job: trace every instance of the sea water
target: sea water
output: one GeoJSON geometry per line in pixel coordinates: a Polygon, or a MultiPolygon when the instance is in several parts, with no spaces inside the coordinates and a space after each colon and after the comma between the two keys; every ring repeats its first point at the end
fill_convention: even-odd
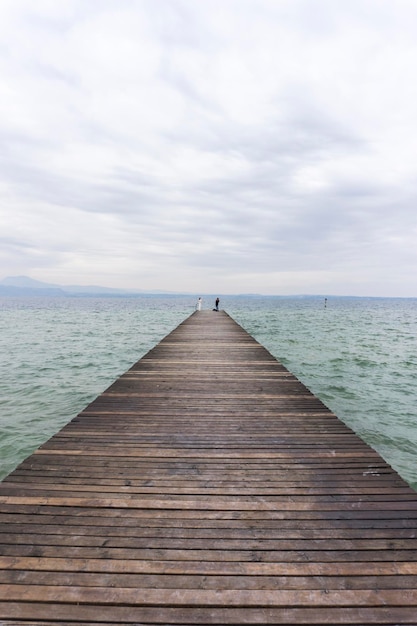
{"type": "MultiPolygon", "coordinates": [[[[361,437],[381,454],[413,487],[417,489],[417,394],[415,386],[417,369],[417,299],[347,298],[298,298],[222,296],[220,305],[361,437]]],[[[134,298],[0,297],[0,479],[6,475],[102,392],[119,376],[195,310],[195,298],[188,296],[143,296],[134,298]]],[[[213,308],[215,297],[203,299],[203,308],[213,308]]]]}

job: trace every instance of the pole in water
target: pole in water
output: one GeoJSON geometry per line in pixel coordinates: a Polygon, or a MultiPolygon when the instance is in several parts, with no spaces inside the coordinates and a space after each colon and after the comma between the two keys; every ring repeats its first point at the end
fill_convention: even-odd
{"type": "Polygon", "coordinates": [[[327,296],[324,300],[324,308],[327,308],[327,296]]]}

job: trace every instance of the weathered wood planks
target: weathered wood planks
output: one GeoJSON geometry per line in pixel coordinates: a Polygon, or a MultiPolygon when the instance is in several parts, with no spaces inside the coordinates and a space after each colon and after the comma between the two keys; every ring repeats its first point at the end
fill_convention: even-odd
{"type": "Polygon", "coordinates": [[[260,624],[417,624],[417,494],[381,459],[279,363],[224,312],[201,311],[191,316],[4,480],[0,488],[0,624],[8,624],[260,624]]]}

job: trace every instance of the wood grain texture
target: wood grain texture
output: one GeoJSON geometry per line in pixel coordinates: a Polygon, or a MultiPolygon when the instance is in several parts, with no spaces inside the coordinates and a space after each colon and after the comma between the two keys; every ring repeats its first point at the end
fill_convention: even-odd
{"type": "Polygon", "coordinates": [[[225,312],[203,311],[194,313],[14,471],[0,485],[0,621],[1,625],[103,624],[417,624],[417,494],[371,449],[225,312]]]}

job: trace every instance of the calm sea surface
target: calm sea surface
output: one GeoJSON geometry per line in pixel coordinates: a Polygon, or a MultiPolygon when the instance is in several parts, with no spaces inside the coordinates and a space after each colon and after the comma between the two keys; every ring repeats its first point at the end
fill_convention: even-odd
{"type": "MultiPolygon", "coordinates": [[[[417,299],[328,298],[326,309],[323,298],[223,297],[220,304],[227,312],[291,371],[333,411],[386,459],[413,487],[417,490],[417,299]]],[[[195,299],[191,297],[146,296],[135,298],[0,298],[0,478],[5,476],[35,449],[55,433],[166,335],[194,311],[195,299]]],[[[203,300],[203,308],[212,308],[215,297],[203,300]]]]}

